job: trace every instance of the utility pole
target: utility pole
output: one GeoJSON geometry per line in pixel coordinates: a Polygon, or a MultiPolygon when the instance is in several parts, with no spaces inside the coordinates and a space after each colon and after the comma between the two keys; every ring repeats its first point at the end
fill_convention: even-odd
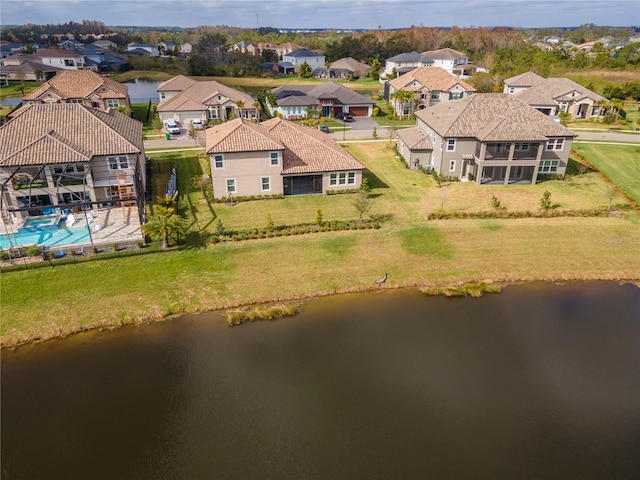
{"type": "Polygon", "coordinates": [[[256,20],[257,32],[259,32],[259,15],[260,14],[256,13],[256,20]]]}

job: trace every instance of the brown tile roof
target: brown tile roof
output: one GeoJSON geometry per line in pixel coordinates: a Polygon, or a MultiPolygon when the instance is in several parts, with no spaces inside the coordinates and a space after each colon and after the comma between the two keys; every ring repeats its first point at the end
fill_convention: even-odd
{"type": "Polygon", "coordinates": [[[368,72],[371,67],[364,63],[358,61],[351,57],[346,57],[335,61],[331,64],[329,68],[334,69],[342,69],[347,70],[358,73],[368,72]]]}
{"type": "Polygon", "coordinates": [[[283,143],[286,148],[283,154],[283,174],[297,174],[318,173],[332,171],[360,170],[366,168],[335,142],[332,138],[316,129],[278,118],[274,118],[260,124],[283,143]]]}
{"type": "Polygon", "coordinates": [[[59,48],[46,48],[38,51],[30,55],[37,58],[45,58],[49,57],[60,58],[81,58],[84,56],[76,51],[59,48]]]}
{"type": "Polygon", "coordinates": [[[576,101],[585,98],[589,98],[595,102],[605,100],[605,98],[567,78],[547,78],[534,85],[528,89],[517,94],[516,95],[519,99],[530,105],[554,105],[563,100],[572,100],[576,101]],[[575,92],[574,98],[570,95],[575,92]]]}
{"type": "Polygon", "coordinates": [[[508,78],[504,80],[504,84],[509,87],[530,87],[537,84],[545,79],[535,73],[530,71],[521,74],[513,77],[508,78]]]}
{"type": "Polygon", "coordinates": [[[476,138],[481,141],[541,141],[549,137],[576,137],[573,132],[542,113],[526,104],[513,95],[505,94],[477,94],[454,102],[448,102],[416,112],[416,117],[425,123],[444,138],[476,138]]]}
{"type": "Polygon", "coordinates": [[[249,95],[215,81],[195,81],[181,92],[163,101],[157,106],[157,111],[161,112],[172,111],[195,111],[206,110],[206,105],[221,105],[229,101],[236,103],[239,101],[244,101],[244,108],[251,108],[254,102],[253,98],[249,95]],[[221,101],[217,99],[218,95],[222,96],[221,101]]]}
{"type": "Polygon", "coordinates": [[[242,119],[237,119],[206,130],[206,150],[207,154],[252,151],[283,151],[283,174],[295,174],[318,173],[329,171],[359,170],[366,168],[338,145],[327,135],[315,129],[277,118],[258,124],[242,119]]]}
{"type": "Polygon", "coordinates": [[[111,79],[103,77],[89,70],[65,70],[58,73],[35,90],[25,96],[23,100],[36,100],[46,93],[50,92],[63,99],[78,98],[87,98],[92,95],[96,95],[102,98],[127,98],[128,94],[128,87],[111,79]]]}
{"type": "Polygon", "coordinates": [[[182,91],[194,84],[196,80],[191,79],[183,75],[179,75],[160,84],[157,88],[157,92],[166,91],[182,91]]]}
{"type": "Polygon", "coordinates": [[[458,84],[466,91],[476,92],[475,88],[440,67],[421,67],[404,74],[388,82],[395,90],[406,89],[407,86],[416,81],[431,91],[446,91],[458,84]]]}
{"type": "Polygon", "coordinates": [[[105,112],[78,104],[68,104],[40,104],[30,106],[0,128],[0,166],[38,165],[88,161],[95,155],[126,154],[139,153],[143,151],[142,136],[142,123],[113,110],[105,112]]]}
{"type": "Polygon", "coordinates": [[[240,118],[206,129],[206,151],[208,154],[219,153],[232,153],[254,151],[280,151],[285,149],[284,145],[275,137],[260,125],[240,118]]]}
{"type": "Polygon", "coordinates": [[[433,148],[431,141],[422,128],[418,127],[414,127],[412,128],[397,130],[397,137],[411,150],[432,150],[433,148]]]}
{"type": "Polygon", "coordinates": [[[462,59],[469,58],[468,55],[450,48],[444,48],[442,49],[422,52],[422,54],[434,60],[458,60],[462,59]]]}

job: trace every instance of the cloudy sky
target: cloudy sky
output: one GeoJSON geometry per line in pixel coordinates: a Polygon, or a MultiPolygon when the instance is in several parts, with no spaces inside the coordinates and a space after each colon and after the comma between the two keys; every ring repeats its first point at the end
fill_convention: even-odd
{"type": "Polygon", "coordinates": [[[202,25],[226,25],[252,28],[258,25],[280,28],[325,28],[348,29],[402,28],[413,25],[434,26],[494,26],[531,27],[576,26],[587,23],[616,26],[640,25],[640,1],[634,0],[324,0],[80,0],[0,0],[0,25],[33,23],[42,24],[70,21],[100,20],[109,25],[129,25],[190,27],[202,25]]]}

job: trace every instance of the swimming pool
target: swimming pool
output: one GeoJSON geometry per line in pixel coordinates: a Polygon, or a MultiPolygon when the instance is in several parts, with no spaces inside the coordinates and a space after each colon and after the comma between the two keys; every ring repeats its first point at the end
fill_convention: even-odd
{"type": "Polygon", "coordinates": [[[31,232],[35,233],[43,231],[54,231],[60,228],[58,224],[61,218],[56,215],[52,216],[34,217],[27,218],[22,225],[18,230],[19,233],[31,232]]]}
{"type": "Polygon", "coordinates": [[[81,224],[70,227],[66,227],[64,222],[59,225],[59,228],[52,230],[28,231],[20,231],[15,234],[6,234],[0,235],[0,249],[6,249],[17,246],[37,245],[49,247],[61,246],[82,243],[90,243],[90,229],[83,220],[81,224]]]}

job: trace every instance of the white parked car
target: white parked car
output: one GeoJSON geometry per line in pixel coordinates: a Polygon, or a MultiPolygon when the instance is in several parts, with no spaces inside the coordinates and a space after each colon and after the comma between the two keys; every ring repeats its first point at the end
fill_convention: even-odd
{"type": "Polygon", "coordinates": [[[169,133],[174,134],[178,134],[180,133],[180,129],[178,125],[172,120],[167,120],[164,122],[165,130],[169,133]]]}
{"type": "Polygon", "coordinates": [[[196,129],[203,129],[203,123],[201,119],[193,119],[191,122],[193,128],[196,129]]]}

